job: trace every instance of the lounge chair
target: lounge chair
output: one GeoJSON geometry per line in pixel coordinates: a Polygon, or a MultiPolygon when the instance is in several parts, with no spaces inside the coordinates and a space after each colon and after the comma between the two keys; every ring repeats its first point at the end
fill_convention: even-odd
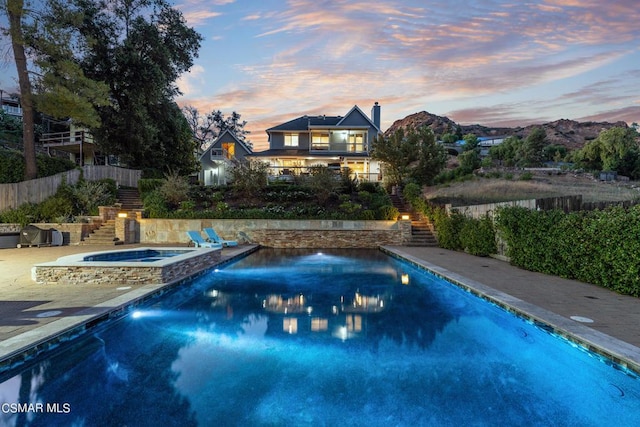
{"type": "Polygon", "coordinates": [[[207,235],[210,242],[222,244],[225,247],[233,246],[237,246],[238,242],[235,240],[226,240],[221,238],[216,232],[213,228],[204,228],[204,230],[207,235]]]}
{"type": "Polygon", "coordinates": [[[194,243],[195,247],[214,248],[222,248],[223,246],[221,243],[207,242],[201,235],[198,231],[186,231],[192,243],[194,243]]]}

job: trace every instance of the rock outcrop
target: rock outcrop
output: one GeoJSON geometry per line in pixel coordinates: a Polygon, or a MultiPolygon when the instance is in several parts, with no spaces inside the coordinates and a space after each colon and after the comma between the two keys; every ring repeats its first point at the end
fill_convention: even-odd
{"type": "Polygon", "coordinates": [[[437,138],[446,133],[473,134],[479,137],[490,136],[517,136],[524,139],[533,129],[541,127],[546,131],[548,143],[566,146],[569,150],[580,148],[587,142],[596,138],[601,131],[615,127],[628,127],[627,123],[620,121],[615,123],[605,122],[578,122],[573,120],[563,119],[543,124],[512,128],[504,127],[489,127],[477,124],[469,125],[459,125],[447,117],[442,117],[424,111],[409,115],[403,119],[397,120],[386,130],[385,135],[389,135],[399,128],[417,128],[425,125],[431,127],[437,138]]]}

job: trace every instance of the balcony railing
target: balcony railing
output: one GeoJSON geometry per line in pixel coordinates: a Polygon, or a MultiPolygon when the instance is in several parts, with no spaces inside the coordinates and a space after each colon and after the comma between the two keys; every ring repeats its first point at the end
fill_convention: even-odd
{"type": "Polygon", "coordinates": [[[22,117],[23,113],[21,107],[19,107],[8,105],[2,105],[2,109],[8,114],[14,116],[22,117]]]}
{"type": "Polygon", "coordinates": [[[72,132],[67,132],[49,133],[43,134],[40,140],[44,147],[54,148],[64,146],[76,145],[88,143],[93,145],[93,136],[89,132],[81,131],[76,131],[72,132]]]}

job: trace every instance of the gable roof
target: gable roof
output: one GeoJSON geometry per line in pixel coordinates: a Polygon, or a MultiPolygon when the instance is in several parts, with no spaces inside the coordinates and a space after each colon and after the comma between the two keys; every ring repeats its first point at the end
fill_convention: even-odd
{"type": "Polygon", "coordinates": [[[378,128],[368,115],[367,115],[356,105],[354,105],[350,111],[343,117],[337,125],[342,125],[343,122],[349,118],[353,114],[358,114],[362,116],[369,124],[369,125],[375,129],[380,133],[382,133],[381,132],[380,128],[378,128]]]}
{"type": "Polygon", "coordinates": [[[218,136],[200,156],[199,159],[206,155],[214,147],[228,134],[233,140],[244,148],[248,154],[252,154],[253,150],[237,137],[234,133],[227,129],[218,136]]]}
{"type": "Polygon", "coordinates": [[[334,126],[338,124],[342,118],[341,116],[309,116],[305,115],[276,126],[266,130],[266,132],[277,131],[307,131],[310,126],[334,126]]]}

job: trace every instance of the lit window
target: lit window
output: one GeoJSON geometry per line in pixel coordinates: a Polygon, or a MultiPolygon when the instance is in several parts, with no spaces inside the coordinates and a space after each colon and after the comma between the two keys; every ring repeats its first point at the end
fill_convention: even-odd
{"type": "Polygon", "coordinates": [[[226,159],[231,159],[235,157],[235,143],[231,142],[223,142],[222,145],[223,153],[224,151],[226,159]]]}
{"type": "Polygon", "coordinates": [[[299,145],[298,141],[299,135],[297,134],[285,134],[284,137],[284,146],[291,147],[296,147],[299,145]]]}
{"type": "Polygon", "coordinates": [[[328,149],[329,145],[329,133],[313,133],[312,136],[312,149],[317,150],[324,150],[328,149]]]}

